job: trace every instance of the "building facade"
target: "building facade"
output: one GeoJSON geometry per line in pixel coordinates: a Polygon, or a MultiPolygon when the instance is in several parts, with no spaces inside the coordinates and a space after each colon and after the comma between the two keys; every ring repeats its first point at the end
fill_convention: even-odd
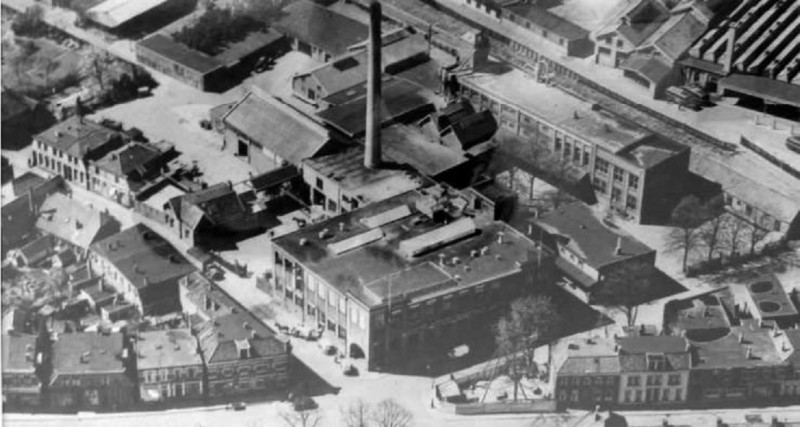
{"type": "Polygon", "coordinates": [[[2,339],[2,388],[4,409],[17,410],[36,408],[42,404],[42,384],[37,374],[37,369],[41,362],[41,356],[36,349],[36,335],[3,334],[2,339]]]}
{"type": "Polygon", "coordinates": [[[142,332],[137,335],[135,343],[137,359],[137,372],[140,398],[143,402],[150,403],[201,399],[204,395],[204,368],[202,358],[198,350],[198,345],[196,340],[189,329],[173,329],[156,331],[142,332]]]}

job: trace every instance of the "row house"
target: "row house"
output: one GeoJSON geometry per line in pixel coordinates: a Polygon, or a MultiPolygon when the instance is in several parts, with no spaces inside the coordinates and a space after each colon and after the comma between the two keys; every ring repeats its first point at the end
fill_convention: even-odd
{"type": "Polygon", "coordinates": [[[143,332],[138,333],[135,340],[136,362],[140,399],[146,403],[152,403],[199,399],[204,397],[204,368],[202,358],[195,338],[189,329],[172,329],[143,332]]]}
{"type": "Polygon", "coordinates": [[[120,232],[120,223],[107,212],[96,210],[68,194],[56,193],[47,198],[41,206],[36,221],[36,228],[45,233],[57,238],[59,242],[64,242],[74,250],[79,257],[87,255],[91,245],[98,241],[120,232]]]}
{"type": "Polygon", "coordinates": [[[173,146],[169,143],[163,141],[154,143],[131,142],[111,152],[102,158],[92,162],[91,171],[91,186],[108,198],[126,207],[132,207],[135,203],[137,194],[150,182],[161,175],[169,160],[177,156],[173,146]]]}
{"type": "Polygon", "coordinates": [[[132,371],[130,347],[121,333],[103,334],[83,332],[60,334],[52,345],[52,373],[48,385],[50,404],[53,408],[71,410],[96,410],[101,408],[120,409],[131,406],[137,399],[136,384],[132,371]]]}
{"type": "Polygon", "coordinates": [[[319,327],[340,352],[354,358],[365,358],[369,370],[385,369],[400,361],[407,362],[423,350],[462,344],[459,340],[469,340],[468,334],[461,333],[484,322],[513,298],[545,288],[552,274],[552,254],[538,251],[532,241],[505,224],[492,219],[493,215],[462,194],[442,186],[433,186],[399,195],[303,228],[273,240],[274,296],[301,309],[297,320],[313,327],[319,327]]]}
{"type": "Polygon", "coordinates": [[[288,384],[290,350],[286,341],[277,337],[273,331],[200,273],[194,273],[181,280],[181,305],[191,321],[192,332],[197,338],[204,366],[205,389],[207,397],[216,397],[282,391],[288,384]]]}
{"type": "Polygon", "coordinates": [[[587,176],[594,187],[596,199],[620,215],[628,217],[640,223],[651,223],[665,220],[684,193],[689,174],[690,148],[605,111],[599,106],[565,94],[559,90],[529,79],[521,70],[511,70],[501,74],[476,73],[460,78],[462,96],[470,101],[479,109],[487,109],[495,115],[502,130],[513,135],[504,144],[520,145],[519,151],[524,151],[531,144],[536,151],[542,149],[552,154],[565,169],[574,169],[587,176]]]}
{"type": "Polygon", "coordinates": [[[136,307],[138,312],[145,315],[178,310],[178,280],[197,270],[180,252],[165,239],[145,225],[140,223],[95,243],[90,247],[89,264],[95,276],[102,276],[105,283],[119,293],[126,302],[136,307]]]}
{"type": "Polygon", "coordinates": [[[688,398],[689,378],[692,365],[692,357],[689,343],[685,338],[669,336],[631,336],[619,338],[592,338],[569,344],[566,356],[556,374],[556,397],[561,407],[574,407],[593,408],[599,405],[618,408],[642,406],[651,407],[685,405],[688,398]]]}
{"type": "Polygon", "coordinates": [[[42,384],[37,372],[42,360],[41,354],[36,352],[36,336],[12,333],[2,335],[2,388],[4,409],[23,409],[36,408],[42,404],[42,384]]]}

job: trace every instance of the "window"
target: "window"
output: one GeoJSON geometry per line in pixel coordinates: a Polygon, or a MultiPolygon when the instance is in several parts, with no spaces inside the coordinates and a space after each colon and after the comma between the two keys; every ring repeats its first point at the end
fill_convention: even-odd
{"type": "Polygon", "coordinates": [[[627,382],[627,386],[632,387],[636,387],[640,385],[640,378],[637,376],[629,376],[627,382]]]}
{"type": "Polygon", "coordinates": [[[627,402],[631,402],[632,400],[632,391],[630,390],[626,390],[625,393],[624,401],[627,402]]]}
{"type": "Polygon", "coordinates": [[[555,136],[554,149],[556,153],[561,152],[562,148],[563,138],[561,134],[557,131],[555,132],[555,136]]]}
{"type": "Polygon", "coordinates": [[[642,391],[638,389],[636,390],[635,391],[635,402],[641,402],[642,400],[642,391]]]}
{"type": "Polygon", "coordinates": [[[559,38],[559,44],[563,46],[564,44],[565,46],[565,39],[563,38],[559,38]]]}
{"type": "Polygon", "coordinates": [[[604,379],[605,378],[597,376],[599,377],[595,377],[594,382],[595,385],[602,385],[604,383],[604,379]]]}
{"type": "Polygon", "coordinates": [[[603,174],[607,174],[609,170],[609,166],[610,166],[608,162],[602,159],[598,158],[596,161],[596,168],[597,172],[603,174]]]}
{"type": "Polygon", "coordinates": [[[347,329],[344,327],[340,325],[338,331],[338,337],[341,339],[346,339],[347,335],[347,329]]]}
{"type": "Polygon", "coordinates": [[[581,150],[579,145],[576,144],[572,159],[573,163],[580,164],[581,160],[581,156],[582,150],[581,150]]]}
{"type": "Polygon", "coordinates": [[[682,401],[683,399],[682,393],[682,389],[679,388],[674,390],[674,400],[678,401],[682,401]]]}
{"type": "Polygon", "coordinates": [[[617,48],[622,48],[624,46],[624,42],[621,40],[617,40],[616,44],[617,48]]]}
{"type": "Polygon", "coordinates": [[[604,195],[607,191],[607,183],[605,179],[597,177],[595,177],[593,181],[595,189],[600,193],[604,195]]]}
{"type": "Polygon", "coordinates": [[[615,182],[619,182],[621,183],[623,182],[625,173],[624,170],[618,167],[614,167],[613,178],[615,182]]]}
{"type": "Polygon", "coordinates": [[[546,37],[544,38],[548,37],[549,34],[547,30],[542,30],[542,33],[543,37],[546,37]]]}
{"type": "Polygon", "coordinates": [[[781,223],[778,219],[774,220],[773,230],[777,232],[781,231],[781,223]]]}
{"type": "Polygon", "coordinates": [[[319,298],[321,301],[325,301],[326,291],[325,287],[323,286],[321,282],[320,282],[317,289],[319,297],[319,298]]]}
{"type": "Polygon", "coordinates": [[[747,216],[751,216],[753,213],[753,209],[750,205],[745,203],[745,212],[747,216]]]}
{"type": "Polygon", "coordinates": [[[329,319],[328,322],[328,329],[332,332],[336,332],[336,326],[335,322],[329,319]]]}
{"type": "Polygon", "coordinates": [[[611,200],[614,201],[619,201],[621,198],[622,193],[621,189],[615,186],[612,188],[611,195],[611,200]]]}
{"type": "Polygon", "coordinates": [[[332,212],[336,212],[337,208],[337,204],[336,202],[332,200],[328,200],[328,211],[332,212]]]}
{"type": "Polygon", "coordinates": [[[569,159],[572,152],[572,146],[570,142],[566,142],[564,145],[564,149],[563,156],[565,159],[569,159]]]}
{"type": "Polygon", "coordinates": [[[673,386],[682,384],[681,383],[681,376],[678,374],[670,374],[668,378],[668,385],[673,386]]]}
{"type": "Polygon", "coordinates": [[[627,197],[626,204],[626,208],[629,209],[636,210],[638,205],[638,201],[636,197],[632,195],[628,195],[627,197]]]}
{"type": "Polygon", "coordinates": [[[659,354],[648,354],[646,357],[649,371],[660,371],[664,369],[665,363],[664,356],[659,354]]]}
{"type": "Polygon", "coordinates": [[[661,375],[649,375],[647,378],[647,385],[650,386],[660,386],[662,382],[662,378],[661,375]]]}
{"type": "Polygon", "coordinates": [[[344,298],[339,298],[339,309],[340,313],[345,314],[346,314],[346,299],[344,298]]]}
{"type": "Polygon", "coordinates": [[[590,154],[589,149],[588,147],[584,147],[583,150],[583,158],[582,165],[584,166],[588,166],[590,161],[590,154]]]}
{"type": "Polygon", "coordinates": [[[634,189],[638,189],[639,187],[639,177],[633,174],[629,174],[628,179],[628,184],[630,188],[634,189]]]}
{"type": "Polygon", "coordinates": [[[323,183],[322,179],[318,177],[317,179],[316,177],[316,186],[319,190],[323,190],[323,183]]]}

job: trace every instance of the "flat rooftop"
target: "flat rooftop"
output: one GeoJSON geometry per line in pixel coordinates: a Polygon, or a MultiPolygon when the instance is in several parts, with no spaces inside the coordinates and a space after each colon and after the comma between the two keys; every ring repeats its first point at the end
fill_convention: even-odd
{"type": "Polygon", "coordinates": [[[694,364],[693,369],[700,369],[749,368],[763,366],[772,366],[783,363],[783,359],[773,337],[773,328],[761,328],[757,322],[747,322],[741,326],[734,327],[727,335],[714,341],[706,342],[691,341],[693,345],[697,350],[697,360],[694,364]]]}
{"type": "Polygon", "coordinates": [[[731,328],[731,323],[719,296],[719,292],[714,292],[693,297],[688,299],[671,301],[665,306],[665,315],[668,323],[672,323],[677,329],[689,331],[698,330],[731,328]]]}
{"type": "Polygon", "coordinates": [[[137,353],[137,369],[141,370],[198,365],[202,365],[201,355],[197,351],[197,342],[189,329],[173,329],[169,330],[151,331],[139,333],[136,345],[137,353]]]}
{"type": "Polygon", "coordinates": [[[761,318],[766,319],[788,316],[798,316],[798,311],[787,294],[781,283],[774,275],[770,275],[754,280],[746,286],[748,294],[755,305],[754,309],[757,310],[761,318]]]}
{"type": "Polygon", "coordinates": [[[621,373],[620,361],[617,352],[616,343],[613,338],[596,338],[569,342],[567,350],[566,359],[559,369],[558,375],[566,375],[605,374],[621,373]]]}
{"type": "Polygon", "coordinates": [[[462,77],[458,80],[463,84],[499,100],[514,106],[526,113],[553,126],[558,127],[581,139],[587,140],[615,154],[653,133],[633,123],[621,119],[605,111],[593,109],[593,104],[571,95],[555,87],[546,85],[518,69],[512,69],[501,74],[485,73],[476,73],[462,77]]]}
{"type": "Polygon", "coordinates": [[[432,141],[419,127],[412,125],[393,125],[383,130],[381,136],[383,150],[389,158],[399,163],[408,165],[428,176],[436,176],[465,163],[468,159],[463,152],[441,145],[438,140],[432,141]]]}
{"type": "Polygon", "coordinates": [[[124,374],[125,369],[124,362],[121,357],[123,349],[123,336],[120,332],[108,335],[86,332],[76,333],[60,334],[58,339],[53,345],[53,381],[55,381],[59,374],[89,374],[112,373],[124,374]]]}
{"type": "Polygon", "coordinates": [[[504,223],[491,220],[489,214],[475,212],[466,196],[454,190],[436,185],[406,193],[304,228],[273,240],[274,245],[285,251],[311,272],[344,293],[350,293],[368,306],[378,305],[390,297],[406,297],[412,299],[458,287],[463,288],[522,272],[525,264],[538,258],[534,243],[504,223]]]}
{"type": "Polygon", "coordinates": [[[367,168],[363,165],[364,147],[357,146],[341,152],[309,159],[303,160],[303,169],[308,168],[321,175],[333,180],[347,193],[358,198],[363,203],[375,202],[418,188],[423,185],[424,179],[412,169],[400,167],[386,167],[371,169],[367,168]]]}

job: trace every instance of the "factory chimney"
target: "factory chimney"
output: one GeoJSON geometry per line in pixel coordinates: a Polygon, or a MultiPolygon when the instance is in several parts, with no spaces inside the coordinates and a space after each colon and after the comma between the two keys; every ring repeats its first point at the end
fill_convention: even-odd
{"type": "Polygon", "coordinates": [[[380,119],[382,62],[381,57],[381,24],[382,14],[379,0],[372,0],[370,4],[370,19],[368,49],[368,70],[365,150],[364,164],[368,169],[377,168],[381,162],[380,119]]]}

